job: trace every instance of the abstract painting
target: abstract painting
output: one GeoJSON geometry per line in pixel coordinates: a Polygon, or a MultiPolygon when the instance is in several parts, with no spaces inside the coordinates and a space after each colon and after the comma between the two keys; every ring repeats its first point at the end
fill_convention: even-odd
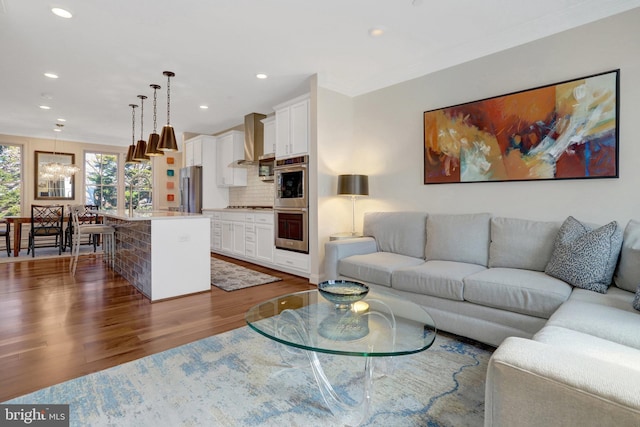
{"type": "Polygon", "coordinates": [[[590,178],[618,178],[618,147],[619,69],[608,72],[500,96],[425,112],[424,117],[424,184],[472,182],[544,180],[590,178]]]}

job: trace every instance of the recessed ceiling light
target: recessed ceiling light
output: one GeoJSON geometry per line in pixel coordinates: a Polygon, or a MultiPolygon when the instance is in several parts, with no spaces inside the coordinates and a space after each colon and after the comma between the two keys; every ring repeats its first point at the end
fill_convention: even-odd
{"type": "Polygon", "coordinates": [[[60,128],[54,128],[53,131],[56,132],[60,132],[63,130],[60,128]]]}
{"type": "Polygon", "coordinates": [[[256,73],[256,78],[261,79],[267,79],[268,77],[268,75],[264,73],[258,73],[257,75],[256,73]]]}
{"type": "Polygon", "coordinates": [[[71,18],[73,15],[68,11],[64,9],[60,8],[52,8],[51,11],[57,16],[64,18],[71,18]]]}
{"type": "Polygon", "coordinates": [[[200,105],[199,108],[202,109],[207,109],[210,108],[206,105],[200,105]]]}
{"type": "Polygon", "coordinates": [[[51,108],[51,107],[46,105],[40,105],[39,108],[46,110],[52,109],[51,108]]]}
{"type": "Polygon", "coordinates": [[[44,73],[44,76],[49,77],[47,78],[56,79],[60,77],[56,74],[52,73],[44,73]]]}
{"type": "Polygon", "coordinates": [[[62,118],[58,118],[57,121],[62,122],[66,122],[66,119],[62,118]]]}
{"type": "Polygon", "coordinates": [[[374,27],[370,28],[368,32],[370,37],[377,37],[382,36],[385,32],[385,28],[384,28],[380,26],[376,26],[378,27],[374,27]]]}

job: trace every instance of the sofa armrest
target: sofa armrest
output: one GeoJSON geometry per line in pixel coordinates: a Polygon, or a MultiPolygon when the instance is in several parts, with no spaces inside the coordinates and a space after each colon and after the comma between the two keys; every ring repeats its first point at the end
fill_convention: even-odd
{"type": "Polygon", "coordinates": [[[349,239],[332,241],[325,243],[325,256],[324,275],[327,280],[338,278],[338,262],[342,259],[354,255],[368,254],[377,252],[377,245],[375,239],[370,237],[362,237],[364,238],[349,239]]]}
{"type": "Polygon", "coordinates": [[[610,362],[595,359],[575,351],[521,338],[511,337],[505,340],[491,357],[488,365],[485,399],[485,427],[510,426],[601,426],[605,425],[626,426],[640,426],[640,371],[610,362]]]}

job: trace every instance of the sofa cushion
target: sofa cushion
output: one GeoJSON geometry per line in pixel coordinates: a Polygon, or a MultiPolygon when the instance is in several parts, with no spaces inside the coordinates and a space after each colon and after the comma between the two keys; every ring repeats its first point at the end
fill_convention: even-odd
{"type": "Polygon", "coordinates": [[[476,264],[487,267],[490,237],[490,221],[491,215],[487,213],[477,214],[447,215],[441,214],[430,214],[427,219],[427,240],[425,254],[427,260],[434,260],[451,261],[476,264]]]}
{"type": "Polygon", "coordinates": [[[634,308],[635,309],[639,311],[640,311],[640,285],[639,285],[635,294],[635,296],[632,304],[634,308]]]}
{"type": "Polygon", "coordinates": [[[424,263],[424,260],[394,253],[384,252],[378,252],[374,253],[361,255],[354,255],[340,260],[338,266],[338,272],[340,275],[371,283],[382,285],[389,287],[391,286],[391,272],[398,268],[417,265],[424,263]]]}
{"type": "Polygon", "coordinates": [[[533,336],[533,340],[555,346],[575,351],[601,361],[614,363],[640,372],[640,364],[638,361],[640,357],[640,353],[637,349],[619,344],[614,342],[581,332],[556,326],[546,326],[533,336]]]}
{"type": "Polygon", "coordinates": [[[542,318],[548,318],[569,298],[572,288],[567,283],[549,276],[541,272],[529,270],[500,268],[493,268],[468,276],[464,280],[464,300],[482,305],[511,311],[542,318]]]}
{"type": "Polygon", "coordinates": [[[391,282],[394,289],[444,298],[454,300],[463,301],[463,278],[469,275],[486,269],[485,267],[475,264],[453,262],[451,261],[428,261],[420,265],[401,268],[393,272],[391,282]]]}
{"type": "Polygon", "coordinates": [[[546,325],[562,327],[591,335],[640,350],[640,313],[632,308],[632,302],[635,294],[611,286],[606,294],[602,294],[580,289],[575,289],[568,301],[561,306],[550,318],[546,325]]]}
{"type": "Polygon", "coordinates": [[[618,268],[614,279],[616,286],[629,291],[634,292],[640,283],[640,221],[630,220],[624,231],[622,248],[618,268]]]}
{"type": "Polygon", "coordinates": [[[622,233],[615,221],[594,230],[589,226],[570,216],[561,226],[554,243],[554,251],[545,271],[549,275],[558,278],[578,287],[598,292],[605,293],[610,285],[622,243],[622,233]]]}
{"type": "Polygon", "coordinates": [[[554,240],[561,225],[559,222],[548,222],[509,218],[496,217],[491,219],[491,240],[489,252],[489,267],[500,267],[544,271],[553,251],[554,240]]]}
{"type": "Polygon", "coordinates": [[[378,246],[378,251],[395,253],[412,257],[424,259],[424,255],[426,240],[426,224],[427,214],[422,212],[371,212],[364,215],[363,234],[375,238],[378,246]]]}

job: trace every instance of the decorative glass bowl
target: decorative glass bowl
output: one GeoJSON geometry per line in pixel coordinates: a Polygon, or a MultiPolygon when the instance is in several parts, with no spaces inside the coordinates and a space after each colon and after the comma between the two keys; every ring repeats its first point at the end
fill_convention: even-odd
{"type": "Polygon", "coordinates": [[[369,287],[362,283],[344,280],[329,280],[318,283],[318,289],[321,295],[327,300],[335,304],[337,308],[349,308],[350,305],[364,298],[369,291],[369,287]]]}

